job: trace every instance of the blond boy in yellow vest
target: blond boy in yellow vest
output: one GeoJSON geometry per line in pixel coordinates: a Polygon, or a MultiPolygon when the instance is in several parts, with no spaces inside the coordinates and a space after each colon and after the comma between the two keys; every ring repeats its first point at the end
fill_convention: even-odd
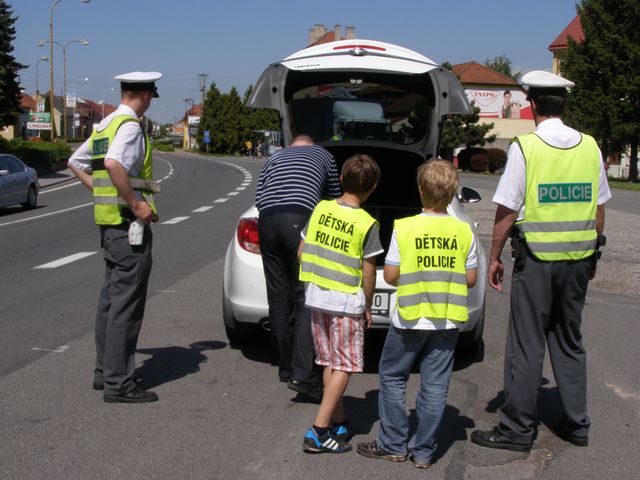
{"type": "Polygon", "coordinates": [[[437,447],[437,434],[444,412],[458,334],[458,325],[468,319],[467,288],[475,284],[477,273],[476,243],[469,225],[447,214],[447,208],[457,191],[459,175],[450,163],[442,160],[433,160],[422,165],[418,171],[418,186],[423,206],[422,212],[412,217],[396,220],[389,249],[385,261],[384,278],[387,283],[397,286],[397,307],[394,312],[379,364],[380,380],[379,408],[380,430],[377,440],[358,444],[357,451],[364,456],[398,462],[405,461],[409,457],[417,468],[431,467],[437,447]],[[406,412],[406,386],[412,367],[418,361],[422,383],[416,402],[418,426],[414,436],[409,439],[409,424],[406,412]]]}
{"type": "Polygon", "coordinates": [[[351,450],[349,426],[343,406],[342,399],[352,373],[363,371],[364,330],[371,325],[371,309],[376,277],[375,256],[383,252],[377,222],[361,206],[376,188],[380,175],[379,167],[369,155],[356,154],[344,163],[340,177],[343,193],[338,199],[322,201],[316,207],[302,235],[299,251],[301,262],[300,279],[306,283],[305,304],[312,311],[312,330],[317,364],[323,367],[324,394],[315,421],[304,436],[303,451],[310,453],[343,453],[351,450]]]}

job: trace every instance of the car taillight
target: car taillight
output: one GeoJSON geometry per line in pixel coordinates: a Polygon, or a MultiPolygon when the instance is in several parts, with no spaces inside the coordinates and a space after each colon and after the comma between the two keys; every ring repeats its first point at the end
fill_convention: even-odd
{"type": "Polygon", "coordinates": [[[248,252],[260,255],[259,241],[258,224],[256,218],[244,218],[239,221],[237,228],[237,237],[239,245],[248,252]]]}

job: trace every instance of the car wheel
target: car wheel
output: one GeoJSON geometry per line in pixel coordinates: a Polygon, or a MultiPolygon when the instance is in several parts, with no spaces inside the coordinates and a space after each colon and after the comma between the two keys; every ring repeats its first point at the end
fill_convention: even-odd
{"type": "Polygon", "coordinates": [[[456,350],[461,354],[467,356],[474,356],[481,351],[483,344],[483,335],[485,314],[485,310],[483,305],[482,313],[472,331],[460,333],[456,350]]]}
{"type": "Polygon", "coordinates": [[[24,209],[32,209],[36,207],[37,203],[37,195],[36,190],[34,186],[30,186],[28,192],[27,197],[27,201],[21,204],[24,209]]]}

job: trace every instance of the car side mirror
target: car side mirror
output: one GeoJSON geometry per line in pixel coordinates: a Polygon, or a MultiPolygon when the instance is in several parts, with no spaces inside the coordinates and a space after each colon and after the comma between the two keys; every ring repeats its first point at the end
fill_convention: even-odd
{"type": "Polygon", "coordinates": [[[0,170],[0,176],[5,176],[9,174],[9,171],[7,170],[0,170]]]}
{"type": "Polygon", "coordinates": [[[469,187],[463,186],[459,195],[458,196],[460,202],[465,203],[473,203],[481,201],[481,196],[479,192],[474,189],[469,187]]]}

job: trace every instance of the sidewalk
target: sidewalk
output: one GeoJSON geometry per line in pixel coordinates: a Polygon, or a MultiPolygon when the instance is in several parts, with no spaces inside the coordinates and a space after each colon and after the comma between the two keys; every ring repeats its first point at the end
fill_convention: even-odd
{"type": "Polygon", "coordinates": [[[74,175],[69,168],[58,171],[38,176],[39,183],[41,188],[49,187],[50,186],[76,179],[75,175],[74,175]]]}

